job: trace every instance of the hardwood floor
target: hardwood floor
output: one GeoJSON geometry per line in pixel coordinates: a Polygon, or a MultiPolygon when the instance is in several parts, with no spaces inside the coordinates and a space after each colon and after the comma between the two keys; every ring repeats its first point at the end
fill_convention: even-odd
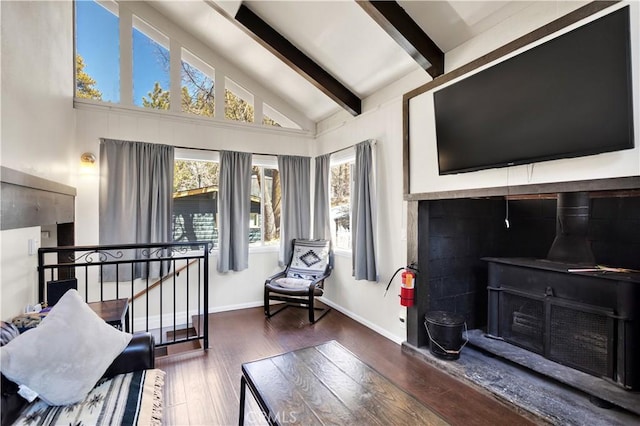
{"type": "MultiPolygon", "coordinates": [[[[254,308],[210,315],[210,349],[206,352],[199,350],[158,358],[155,366],[166,371],[165,388],[164,425],[234,425],[238,423],[240,378],[242,363],[333,340],[337,341],[373,368],[436,412],[451,425],[528,425],[533,423],[510,408],[427,364],[402,352],[400,346],[334,310],[313,326],[307,323],[305,310],[289,308],[268,320],[264,316],[262,308],[254,308]]],[[[245,418],[248,424],[265,424],[257,405],[248,393],[245,418]]]]}

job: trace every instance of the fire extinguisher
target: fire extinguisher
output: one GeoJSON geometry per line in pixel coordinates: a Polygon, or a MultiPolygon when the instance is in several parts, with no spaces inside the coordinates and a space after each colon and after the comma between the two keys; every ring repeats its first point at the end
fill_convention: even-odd
{"type": "Polygon", "coordinates": [[[414,294],[415,274],[412,270],[407,267],[402,273],[402,282],[400,290],[400,305],[407,307],[413,306],[414,302],[414,294]]]}
{"type": "Polygon", "coordinates": [[[418,271],[414,263],[403,267],[399,268],[393,275],[385,291],[385,296],[395,276],[402,270],[401,278],[400,299],[401,305],[405,307],[413,306],[414,302],[414,295],[416,274],[418,271]]]}

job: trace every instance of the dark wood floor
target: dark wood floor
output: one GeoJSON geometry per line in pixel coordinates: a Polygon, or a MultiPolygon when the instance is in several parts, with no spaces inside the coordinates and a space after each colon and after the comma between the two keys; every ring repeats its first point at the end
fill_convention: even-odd
{"type": "MultiPolygon", "coordinates": [[[[308,325],[305,310],[290,308],[266,321],[261,307],[210,315],[210,349],[206,352],[200,350],[158,358],[155,365],[167,372],[165,390],[164,425],[233,425],[238,423],[239,389],[242,363],[333,340],[337,341],[394,383],[411,394],[453,425],[529,425],[530,421],[496,400],[443,373],[432,366],[402,352],[400,346],[334,310],[314,325],[308,325]]],[[[247,423],[261,424],[263,420],[253,399],[249,395],[246,409],[247,423]]]]}

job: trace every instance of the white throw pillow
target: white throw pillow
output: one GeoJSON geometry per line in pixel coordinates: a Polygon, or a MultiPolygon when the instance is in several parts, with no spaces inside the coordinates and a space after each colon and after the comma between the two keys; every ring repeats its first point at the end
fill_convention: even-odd
{"type": "Polygon", "coordinates": [[[11,341],[0,349],[0,364],[2,372],[9,379],[34,391],[49,405],[67,405],[83,400],[116,357],[121,353],[131,340],[132,335],[118,330],[104,322],[82,299],[76,290],[69,290],[61,298],[38,327],[25,332],[11,341]]]}

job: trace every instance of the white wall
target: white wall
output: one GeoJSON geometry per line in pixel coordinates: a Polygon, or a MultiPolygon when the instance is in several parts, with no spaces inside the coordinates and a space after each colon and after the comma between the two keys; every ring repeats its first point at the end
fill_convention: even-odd
{"type": "Polygon", "coordinates": [[[384,290],[395,269],[406,265],[406,233],[405,222],[406,210],[402,195],[402,100],[399,95],[390,101],[370,110],[332,130],[328,130],[317,138],[319,154],[330,152],[370,139],[376,139],[375,153],[377,161],[376,171],[377,175],[378,216],[377,253],[380,282],[355,281],[352,275],[352,264],[350,255],[336,255],[334,272],[325,285],[325,299],[350,316],[398,343],[407,339],[404,324],[399,321],[399,277],[395,280],[385,298],[384,290]]]}
{"type": "Polygon", "coordinates": [[[0,291],[0,319],[6,320],[23,312],[26,305],[37,303],[37,256],[29,254],[28,243],[29,239],[38,240],[40,236],[40,226],[11,230],[1,231],[0,252],[1,265],[0,280],[2,284],[0,291]]]}
{"type": "Polygon", "coordinates": [[[74,184],[68,172],[73,159],[71,153],[75,130],[75,114],[73,110],[73,38],[72,1],[36,2],[2,1],[0,5],[1,11],[1,50],[2,58],[1,71],[1,151],[0,161],[3,166],[69,185],[74,184]]]}
{"type": "MultiPolygon", "coordinates": [[[[524,165],[451,175],[439,176],[438,171],[435,125],[434,120],[433,90],[410,99],[410,193],[422,193],[452,190],[558,182],[640,175],[640,123],[637,119],[640,108],[639,92],[640,72],[640,37],[639,32],[640,4],[631,1],[631,41],[633,84],[633,101],[636,119],[635,128],[635,149],[576,158],[539,162],[532,165],[524,165]]],[[[554,7],[542,2],[524,10],[518,15],[492,29],[488,34],[484,34],[459,47],[446,56],[445,64],[451,56],[455,65],[462,65],[488,52],[485,46],[498,47],[497,40],[501,40],[503,45],[522,33],[515,32],[509,24],[513,21],[524,23],[520,26],[530,28],[534,22],[539,27],[567,12],[566,8],[554,7]]],[[[628,4],[623,2],[593,16],[558,33],[563,33],[575,28],[582,23],[590,21],[628,4]]],[[[556,35],[552,35],[532,45],[537,45],[556,35]]],[[[529,46],[513,53],[509,57],[532,47],[529,46]]]]}
{"type": "MultiPolygon", "coordinates": [[[[34,2],[2,1],[0,5],[1,35],[1,83],[0,164],[6,167],[73,186],[75,182],[69,171],[74,160],[72,141],[75,137],[75,114],[72,103],[73,81],[72,1],[34,2]]],[[[0,318],[6,319],[21,312],[27,304],[37,303],[36,278],[36,256],[27,256],[28,239],[40,240],[40,228],[0,231],[1,246],[0,261],[1,272],[0,291],[2,298],[0,318]]]]}

